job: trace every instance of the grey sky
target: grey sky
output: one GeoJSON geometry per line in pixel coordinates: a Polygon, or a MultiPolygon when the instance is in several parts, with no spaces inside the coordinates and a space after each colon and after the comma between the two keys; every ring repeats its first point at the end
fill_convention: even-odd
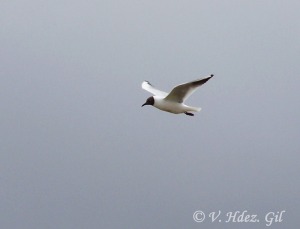
{"type": "Polygon", "coordinates": [[[77,1],[32,1],[5,0],[0,2],[0,126],[0,228],[10,229],[71,228],[214,228],[265,228],[264,216],[267,212],[286,210],[283,223],[273,224],[271,228],[297,228],[300,204],[299,161],[300,143],[299,139],[300,31],[299,1],[143,1],[77,1]],[[151,107],[140,107],[150,95],[139,86],[146,79],[162,90],[170,90],[173,86],[211,73],[216,74],[188,100],[187,104],[202,107],[202,111],[191,117],[161,112],[151,107]],[[212,223],[206,220],[202,224],[194,222],[192,217],[195,210],[226,212],[240,210],[259,215],[260,223],[212,223]]]}

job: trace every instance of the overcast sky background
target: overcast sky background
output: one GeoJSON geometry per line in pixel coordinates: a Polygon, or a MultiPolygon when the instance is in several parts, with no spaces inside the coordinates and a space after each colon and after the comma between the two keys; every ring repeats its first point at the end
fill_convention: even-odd
{"type": "Polygon", "coordinates": [[[111,228],[227,228],[265,228],[264,215],[268,212],[286,210],[282,223],[273,224],[271,228],[295,228],[299,226],[300,190],[299,172],[300,128],[299,88],[300,82],[300,1],[220,1],[178,1],[141,1],[121,0],[115,1],[77,0],[41,1],[1,0],[0,5],[0,161],[0,228],[10,229],[111,228]],[[140,108],[150,94],[140,88],[141,81],[147,80],[160,89],[168,91],[175,85],[202,77],[212,73],[216,75],[188,99],[187,104],[202,107],[202,111],[193,117],[162,112],[150,106],[140,108]],[[206,220],[201,224],[193,221],[193,212],[200,209],[206,213],[221,210],[223,221],[226,212],[240,210],[259,215],[260,223],[212,223],[206,220]]]}

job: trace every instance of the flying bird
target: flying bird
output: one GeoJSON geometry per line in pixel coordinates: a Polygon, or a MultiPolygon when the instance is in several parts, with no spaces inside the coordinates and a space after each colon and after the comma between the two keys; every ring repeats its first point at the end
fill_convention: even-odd
{"type": "Polygon", "coordinates": [[[163,111],[172,113],[177,114],[183,113],[190,116],[194,116],[193,112],[198,112],[202,109],[200,108],[185,105],[184,102],[198,87],[205,83],[211,78],[213,77],[213,74],[205,77],[201,79],[182,84],[179,85],[173,88],[170,93],[163,92],[157,89],[147,81],[142,82],[142,88],[147,91],[153,94],[154,96],[149,97],[146,101],[142,106],[142,107],[146,105],[151,105],[163,111]]]}

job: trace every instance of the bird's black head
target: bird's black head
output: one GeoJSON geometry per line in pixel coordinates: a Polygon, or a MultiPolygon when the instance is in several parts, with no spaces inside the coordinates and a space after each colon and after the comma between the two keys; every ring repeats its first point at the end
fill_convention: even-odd
{"type": "Polygon", "coordinates": [[[142,106],[142,107],[146,105],[154,105],[154,99],[152,95],[151,97],[149,97],[146,101],[142,106]]]}

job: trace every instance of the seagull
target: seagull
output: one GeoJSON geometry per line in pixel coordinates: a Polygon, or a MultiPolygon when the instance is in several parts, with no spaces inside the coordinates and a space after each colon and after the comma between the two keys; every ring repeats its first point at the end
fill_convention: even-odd
{"type": "Polygon", "coordinates": [[[198,87],[205,83],[215,75],[212,74],[197,80],[182,84],[176,86],[172,89],[170,93],[163,92],[157,89],[147,81],[143,81],[142,85],[141,85],[143,89],[153,94],[154,96],[149,97],[146,101],[142,106],[142,107],[146,105],[151,105],[163,111],[172,113],[177,114],[183,113],[190,116],[194,116],[193,112],[198,112],[202,109],[200,108],[185,105],[184,102],[198,87]]]}

